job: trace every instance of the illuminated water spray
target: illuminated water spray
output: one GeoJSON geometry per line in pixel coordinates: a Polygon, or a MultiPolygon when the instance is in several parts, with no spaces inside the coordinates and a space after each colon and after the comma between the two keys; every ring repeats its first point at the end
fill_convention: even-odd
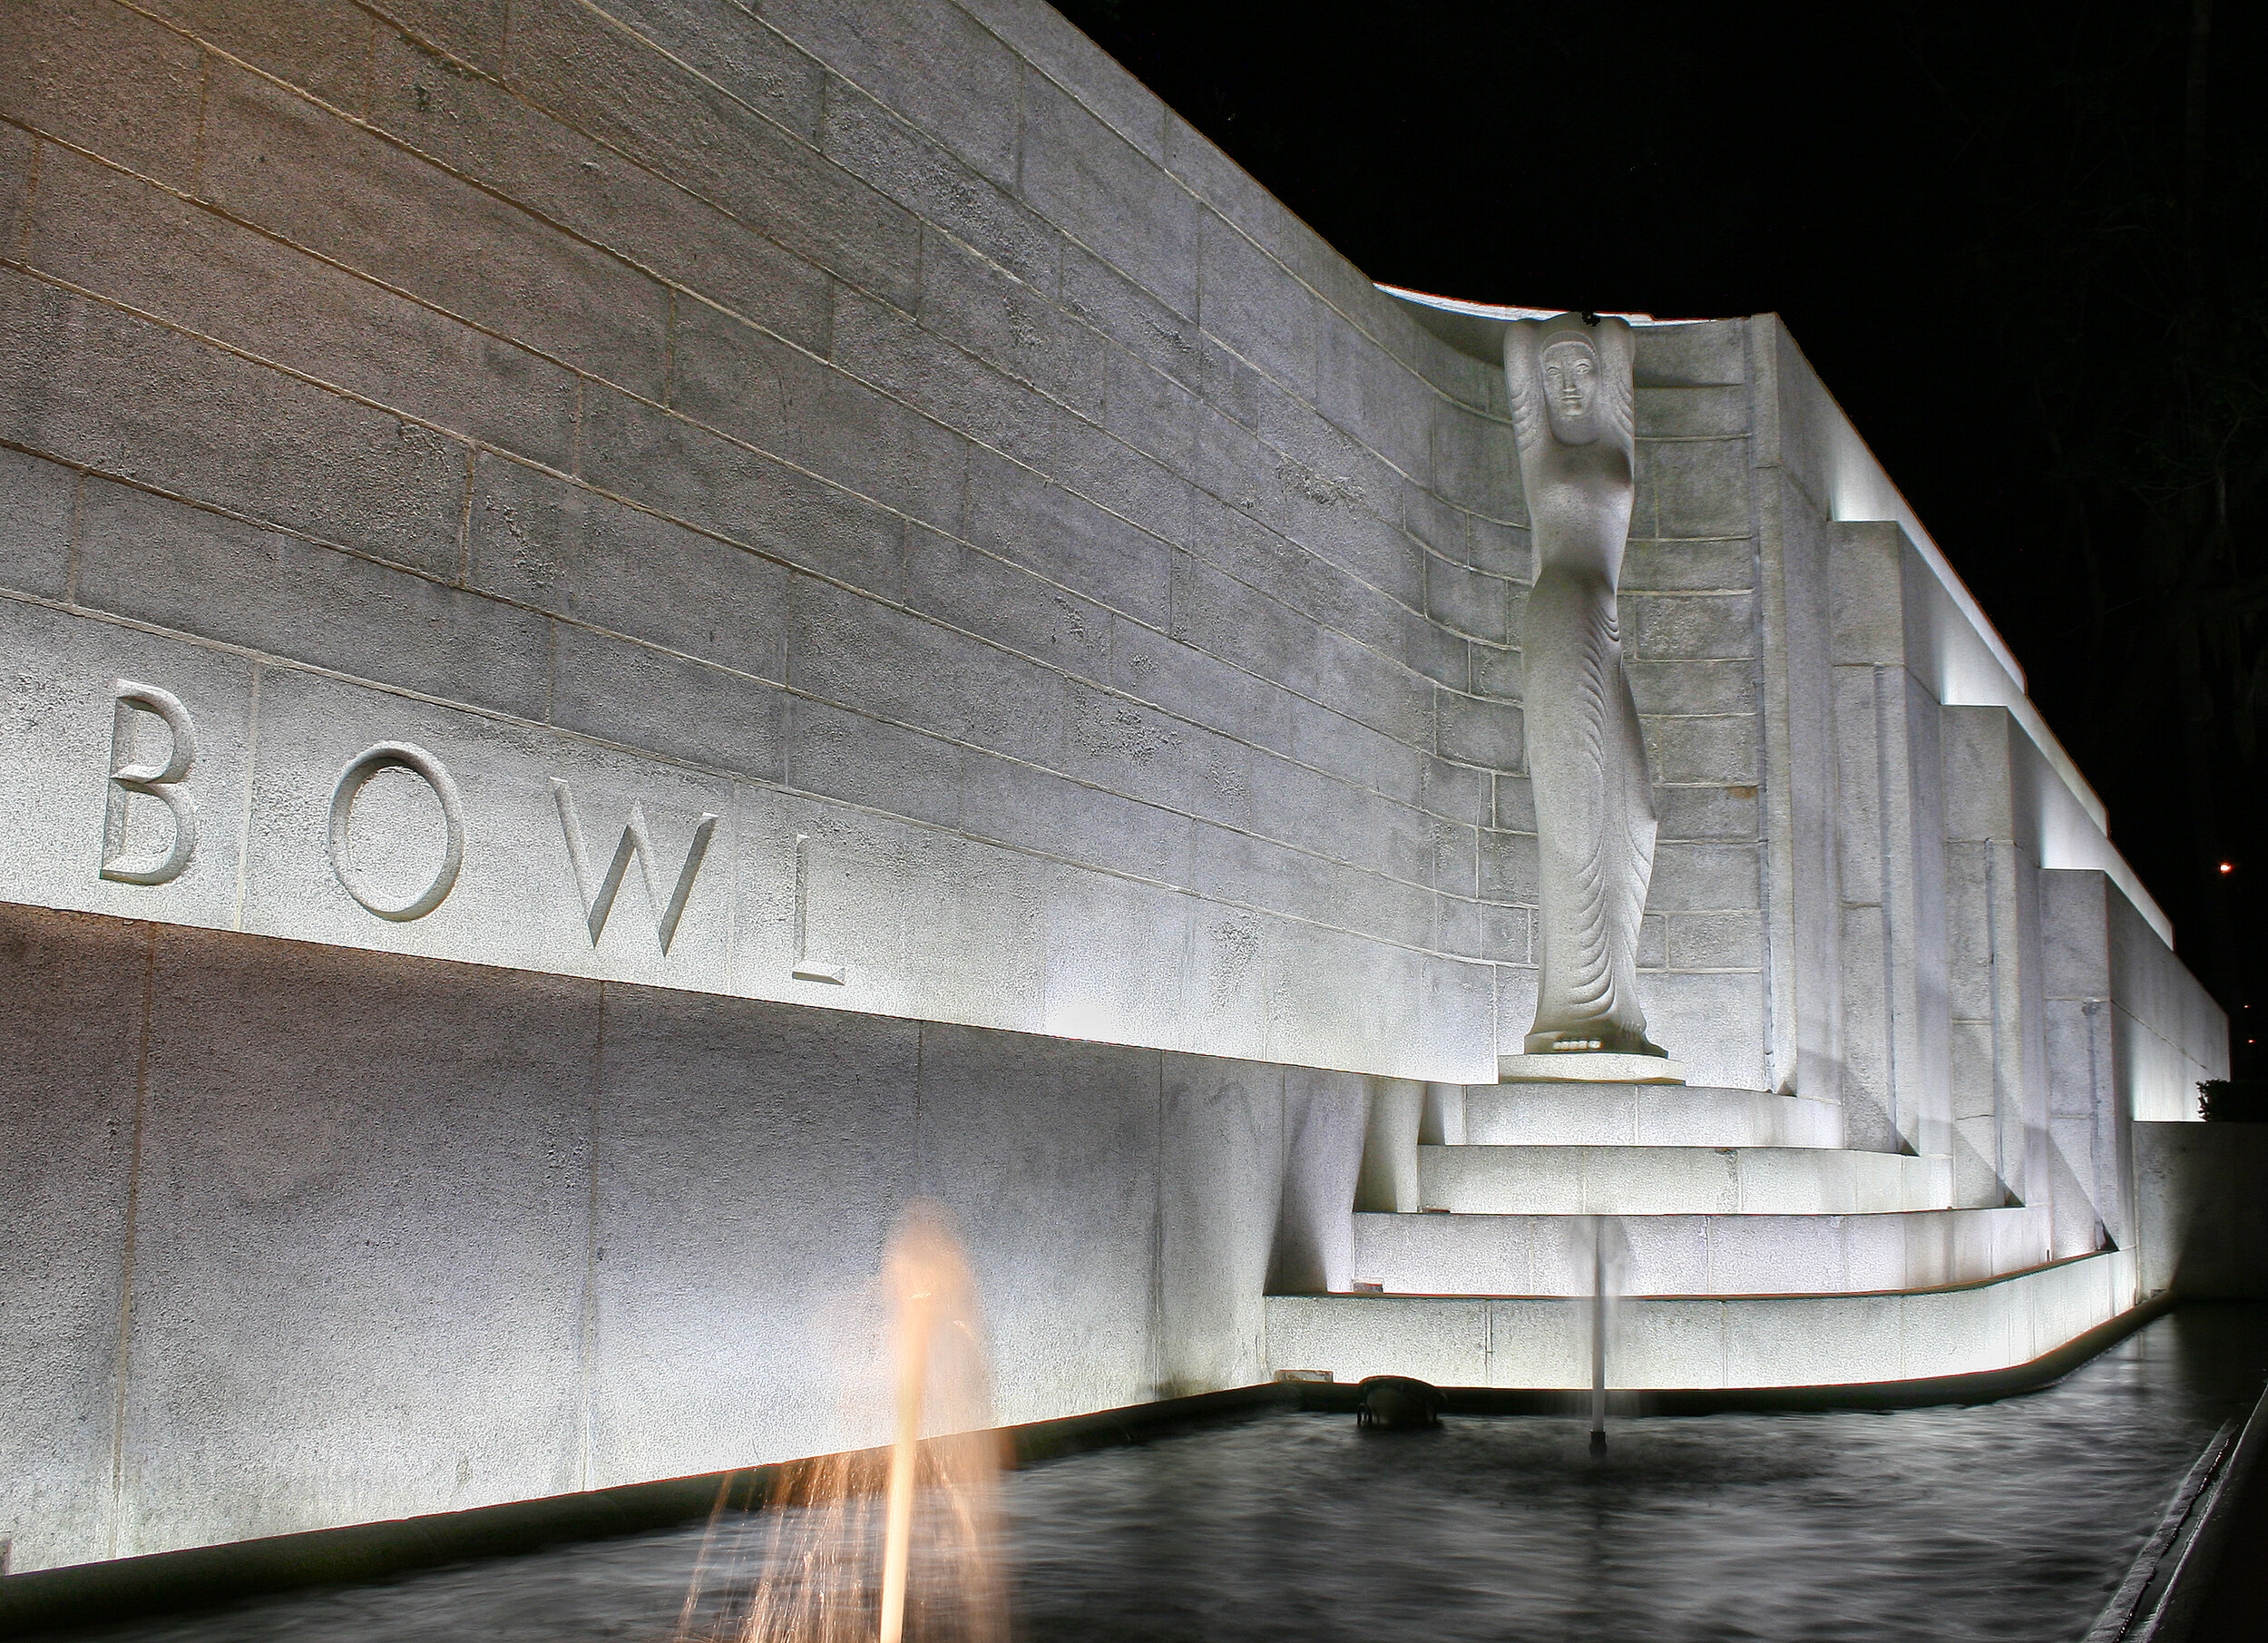
{"type": "Polygon", "coordinates": [[[1589,1311],[1592,1381],[1589,1405],[1590,1422],[1589,1446],[1593,1453],[1603,1453],[1607,1447],[1606,1413],[1609,1348],[1616,1300],[1628,1252],[1628,1239],[1618,1218],[1602,1215],[1590,1216],[1592,1271],[1592,1293],[1589,1311]]]}
{"type": "Polygon", "coordinates": [[[924,1627],[924,1635],[989,1639],[1005,1635],[993,1542],[999,1450],[989,1427],[989,1386],[973,1280],[940,1207],[920,1202],[909,1208],[885,1262],[885,1279],[894,1314],[896,1389],[895,1421],[887,1487],[878,1641],[898,1643],[904,1638],[918,1493],[926,1482],[930,1494],[926,1544],[931,1555],[940,1626],[924,1627]],[[925,1415],[928,1431],[948,1433],[924,1443],[925,1415]]]}
{"type": "Polygon", "coordinates": [[[892,1441],[886,1452],[827,1456],[787,1470],[775,1492],[761,1572],[747,1593],[745,1609],[722,1628],[697,1627],[707,1552],[675,1635],[679,1643],[1006,1643],[1005,1602],[995,1547],[999,1435],[991,1430],[989,1380],[976,1296],[964,1257],[941,1206],[919,1201],[909,1207],[888,1248],[880,1280],[890,1351],[888,1393],[892,1441]]]}

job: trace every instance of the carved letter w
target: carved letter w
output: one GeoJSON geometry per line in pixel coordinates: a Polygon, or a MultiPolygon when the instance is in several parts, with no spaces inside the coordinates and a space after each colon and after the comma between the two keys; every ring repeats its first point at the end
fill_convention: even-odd
{"type": "Polygon", "coordinates": [[[552,786],[591,941],[597,945],[634,856],[657,919],[656,929],[662,953],[668,954],[710,841],[719,817],[705,812],[698,823],[672,892],[665,899],[655,851],[640,806],[633,802],[626,826],[603,876],[594,884],[579,817],[568,784],[554,777],[552,786]]]}

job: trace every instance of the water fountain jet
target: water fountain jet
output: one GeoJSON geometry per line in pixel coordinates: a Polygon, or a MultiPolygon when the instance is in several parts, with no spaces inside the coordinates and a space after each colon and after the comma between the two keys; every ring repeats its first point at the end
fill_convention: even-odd
{"type": "MultiPolygon", "coordinates": [[[[889,1349],[888,1450],[825,1456],[784,1469],[773,1496],[762,1567],[739,1617],[720,1629],[695,1630],[702,1576],[699,1569],[672,1643],[1006,1643],[1005,1599],[997,1562],[996,1504],[1000,1435],[990,1426],[989,1380],[973,1278],[943,1206],[919,1200],[908,1207],[889,1245],[879,1284],[889,1349]]],[[[855,1420],[872,1419],[872,1405],[852,1412],[855,1420]]]]}
{"type": "Polygon", "coordinates": [[[1608,1347],[1613,1305],[1628,1249],[1628,1240],[1618,1218],[1594,1214],[1590,1218],[1592,1266],[1592,1295],[1590,1310],[1592,1380],[1589,1402],[1590,1421],[1589,1448],[1593,1456],[1603,1456],[1607,1451],[1606,1410],[1608,1347]]]}
{"type": "Polygon", "coordinates": [[[1361,1382],[1361,1400],[1358,1409],[1358,1423],[1366,1428],[1398,1430],[1438,1426],[1445,1399],[1438,1388],[1420,1379],[1398,1375],[1374,1375],[1361,1382]]]}

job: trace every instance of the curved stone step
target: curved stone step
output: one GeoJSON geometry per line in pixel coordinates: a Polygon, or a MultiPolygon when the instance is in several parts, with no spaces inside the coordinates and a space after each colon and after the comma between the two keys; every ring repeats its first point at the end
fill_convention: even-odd
{"type": "Polygon", "coordinates": [[[1463,1145],[1419,1147],[1420,1204],[1425,1208],[1460,1213],[1661,1215],[1742,1214],[1821,1215],[1916,1211],[1952,1208],[1950,1159],[1822,1149],[1463,1145]]]}
{"type": "MultiPolygon", "coordinates": [[[[1617,1217],[1627,1252],[1617,1282],[1628,1296],[1737,1296],[1847,1293],[1911,1289],[1979,1281],[2044,1265],[2052,1258],[2050,1213],[2020,1207],[1851,1215],[1668,1215],[1617,1217]]],[[[1360,1213],[1354,1217],[1352,1277],[1393,1294],[1454,1296],[1584,1296],[1593,1287],[1590,1216],[1360,1213]]]]}
{"type": "MultiPolygon", "coordinates": [[[[1980,1373],[2028,1363],[2130,1308],[2137,1298],[2132,1253],[2111,1250],[1977,1284],[1875,1295],[1639,1298],[1618,1304],[1609,1340],[1609,1386],[1647,1389],[1706,1389],[1853,1384],[1980,1373]]],[[[1590,1303],[1576,1298],[1493,1298],[1331,1295],[1271,1296],[1266,1301],[1266,1359],[1273,1371],[1325,1371],[1342,1383],[1385,1374],[1410,1375],[1441,1385],[1577,1390],[1590,1384],[1590,1303]]]]}
{"type": "Polygon", "coordinates": [[[1683,1085],[1686,1076],[1684,1063],[1665,1057],[1612,1052],[1586,1051],[1532,1054],[1502,1052],[1498,1056],[1499,1081],[1533,1081],[1582,1084],[1624,1080],[1645,1084],[1683,1085]]]}
{"type": "Polygon", "coordinates": [[[1846,1138],[1842,1108],[1804,1098],[1740,1089],[1613,1083],[1583,1084],[1531,1082],[1465,1087],[1463,1141],[1475,1144],[1841,1148],[1846,1138]]]}

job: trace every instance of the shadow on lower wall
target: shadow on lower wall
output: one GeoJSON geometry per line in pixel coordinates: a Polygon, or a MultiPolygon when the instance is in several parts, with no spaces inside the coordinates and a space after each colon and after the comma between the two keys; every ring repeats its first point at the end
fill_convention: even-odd
{"type": "Polygon", "coordinates": [[[2171,1288],[2189,1299],[2268,1299],[2268,1122],[2140,1122],[2134,1124],[2136,1194],[2136,1246],[2142,1253],[2145,1288],[2171,1288]]]}
{"type": "MultiPolygon", "coordinates": [[[[739,1470],[0,1577],[0,1637],[19,1638],[67,1628],[215,1605],[258,1594],[374,1580],[444,1563],[530,1552],[550,1545],[643,1532],[702,1518],[719,1505],[748,1509],[766,1501],[789,1462],[739,1470]]],[[[2173,1305],[2162,1296],[2024,1365],[1981,1374],[1913,1382],[1813,1387],[1615,1394],[1617,1413],[1680,1415],[1731,1411],[1891,1408],[1989,1401],[2044,1388],[2173,1305]]],[[[1288,1379],[1007,1428],[1002,1438],[1018,1464],[1148,1439],[1180,1426],[1278,1409],[1354,1413],[1360,1395],[1356,1386],[1288,1379]]],[[[1467,1415],[1573,1413],[1585,1394],[1559,1391],[1448,1387],[1444,1413],[1467,1415]]]]}

